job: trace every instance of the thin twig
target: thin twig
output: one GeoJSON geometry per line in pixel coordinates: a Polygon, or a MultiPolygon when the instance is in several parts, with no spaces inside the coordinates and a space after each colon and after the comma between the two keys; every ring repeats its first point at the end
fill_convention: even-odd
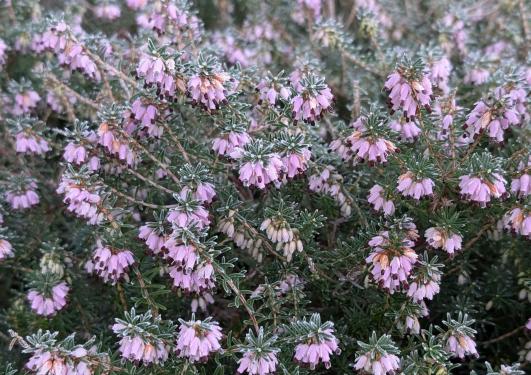
{"type": "Polygon", "coordinates": [[[130,168],[127,168],[127,171],[135,176],[141,180],[154,187],[169,194],[177,194],[177,192],[167,188],[148,178],[142,175],[136,171],[130,168]]]}
{"type": "Polygon", "coordinates": [[[122,192],[111,186],[107,185],[112,192],[129,201],[135,204],[154,209],[170,209],[175,207],[178,206],[174,204],[172,205],[159,205],[146,202],[138,200],[122,192]]]}
{"type": "Polygon", "coordinates": [[[169,168],[169,166],[162,162],[157,158],[144,146],[135,139],[133,138],[122,129],[116,126],[117,131],[125,138],[129,140],[133,145],[141,150],[151,160],[161,168],[171,177],[174,182],[178,184],[180,183],[179,179],[169,168]]]}
{"type": "Polygon", "coordinates": [[[345,51],[344,50],[342,54],[344,58],[370,73],[380,78],[384,78],[384,74],[383,74],[376,70],[372,68],[364,62],[356,58],[356,57],[345,51]]]}
{"type": "Polygon", "coordinates": [[[170,137],[175,143],[177,147],[183,156],[187,163],[190,163],[190,158],[188,154],[180,142],[177,136],[176,135],[166,123],[162,122],[160,122],[160,124],[169,135],[170,137]]]}
{"type": "Polygon", "coordinates": [[[139,270],[137,266],[135,266],[132,268],[140,287],[142,295],[146,300],[151,308],[151,311],[154,317],[157,317],[159,314],[159,312],[155,302],[153,300],[150,295],[142,275],[139,270]]]}
{"type": "Polygon", "coordinates": [[[125,296],[124,290],[121,284],[117,282],[116,286],[120,302],[124,311],[128,311],[128,307],[127,302],[125,296]]]}
{"type": "Polygon", "coordinates": [[[247,301],[245,297],[240,290],[226,272],[224,268],[215,261],[209,254],[205,252],[204,246],[196,242],[192,242],[196,248],[200,255],[207,259],[212,265],[215,271],[224,279],[226,283],[238,298],[245,309],[252,322],[254,328],[257,334],[259,333],[259,327],[258,322],[255,316],[253,311],[247,301]]]}
{"type": "Polygon", "coordinates": [[[495,338],[486,341],[480,342],[478,343],[482,345],[487,345],[501,341],[506,339],[517,334],[522,330],[524,329],[524,326],[522,325],[513,330],[495,338]]]}
{"type": "Polygon", "coordinates": [[[63,82],[58,79],[53,73],[48,73],[46,77],[46,78],[56,85],[60,86],[67,91],[76,98],[76,100],[92,108],[97,110],[99,107],[97,103],[85,97],[77,92],[69,86],[63,82]]]}
{"type": "Polygon", "coordinates": [[[525,6],[523,0],[519,0],[518,2],[519,8],[519,12],[521,20],[523,33],[524,35],[524,48],[527,55],[529,43],[531,43],[531,40],[529,28],[527,21],[527,15],[525,6]]]}

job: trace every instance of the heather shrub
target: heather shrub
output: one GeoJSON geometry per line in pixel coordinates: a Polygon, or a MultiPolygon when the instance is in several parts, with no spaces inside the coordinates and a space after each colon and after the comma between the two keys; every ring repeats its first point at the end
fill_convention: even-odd
{"type": "Polygon", "coordinates": [[[7,0],[0,5],[0,368],[5,374],[34,373],[41,375],[140,374],[303,374],[314,373],[409,374],[525,374],[531,360],[531,166],[529,86],[531,82],[530,3],[520,0],[411,1],[369,0],[295,0],[245,1],[117,0],[63,1],[7,0]]]}

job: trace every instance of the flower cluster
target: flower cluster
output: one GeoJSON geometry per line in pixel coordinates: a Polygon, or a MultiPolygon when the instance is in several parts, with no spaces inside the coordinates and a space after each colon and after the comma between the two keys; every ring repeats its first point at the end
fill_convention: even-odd
{"type": "Polygon", "coordinates": [[[332,108],[333,96],[329,87],[325,84],[323,80],[311,75],[301,79],[297,88],[297,95],[293,96],[292,103],[293,109],[292,116],[295,121],[303,121],[306,123],[315,124],[315,122],[320,120],[323,115],[332,108]]]}
{"type": "Polygon", "coordinates": [[[66,170],[56,191],[59,194],[63,194],[64,196],[63,202],[67,204],[67,210],[79,216],[88,220],[89,224],[96,225],[100,223],[104,218],[104,213],[101,211],[100,206],[102,199],[97,190],[94,191],[94,184],[87,184],[81,176],[66,170]]]}
{"type": "Polygon", "coordinates": [[[374,331],[368,344],[360,341],[358,341],[358,346],[360,346],[360,350],[354,366],[355,370],[362,370],[368,373],[376,375],[384,375],[388,373],[393,374],[400,368],[400,358],[396,355],[400,353],[394,343],[388,335],[384,335],[378,338],[374,331]]]}
{"type": "Polygon", "coordinates": [[[340,139],[333,141],[330,145],[330,149],[338,153],[344,161],[366,161],[371,164],[382,163],[387,162],[388,156],[396,152],[397,148],[393,142],[386,138],[386,134],[383,121],[379,115],[371,112],[365,117],[361,117],[351,124],[354,130],[351,134],[344,139],[340,139]]]}
{"type": "Polygon", "coordinates": [[[232,158],[240,160],[241,164],[239,171],[239,178],[245,186],[255,186],[261,189],[265,189],[266,185],[277,182],[280,178],[285,167],[279,155],[272,151],[272,146],[259,140],[253,140],[242,148],[235,148],[230,155],[232,158]]]}
{"type": "Polygon", "coordinates": [[[448,327],[443,337],[446,339],[446,349],[454,356],[462,359],[467,355],[474,356],[478,356],[474,339],[475,330],[469,327],[474,323],[474,320],[469,318],[466,314],[459,313],[457,320],[451,318],[449,313],[446,320],[442,322],[448,327]]]}
{"type": "Polygon", "coordinates": [[[517,112],[511,106],[511,102],[506,98],[497,92],[486,101],[478,101],[473,109],[468,116],[465,124],[471,136],[480,135],[483,131],[487,132],[489,137],[497,142],[504,142],[504,132],[512,125],[520,124],[520,120],[517,112]]]}
{"type": "Polygon", "coordinates": [[[97,81],[101,81],[101,74],[95,62],[87,51],[85,46],[80,42],[73,38],[71,31],[66,23],[61,21],[47,29],[42,35],[36,35],[32,43],[32,48],[37,52],[51,51],[57,55],[58,62],[62,65],[68,67],[73,71],[79,71],[89,78],[97,81]]]}
{"type": "Polygon", "coordinates": [[[120,280],[124,278],[128,278],[127,273],[128,270],[135,262],[132,252],[130,250],[122,249],[117,249],[105,245],[100,241],[95,249],[91,260],[86,263],[85,268],[90,273],[94,272],[107,283],[115,284],[120,280]]]}
{"type": "Polygon", "coordinates": [[[116,323],[112,327],[113,332],[121,338],[119,344],[119,351],[123,359],[146,365],[155,364],[161,364],[168,359],[169,349],[169,345],[165,342],[172,336],[161,331],[162,322],[160,317],[153,318],[150,312],[143,314],[137,314],[133,308],[130,312],[125,312],[125,320],[120,319],[116,319],[116,323]]]}
{"type": "Polygon", "coordinates": [[[432,89],[432,85],[428,75],[423,72],[422,61],[418,60],[412,63],[408,63],[398,66],[397,70],[387,77],[385,84],[385,88],[389,93],[389,105],[393,112],[402,110],[406,119],[411,121],[418,116],[418,112],[422,106],[430,111],[430,106],[431,98],[433,94],[432,89]]]}
{"type": "Polygon", "coordinates": [[[66,283],[66,282],[60,280],[56,274],[50,273],[52,274],[37,274],[36,278],[32,284],[33,287],[28,292],[27,297],[32,309],[36,314],[47,317],[53,316],[59,311],[63,309],[67,303],[67,296],[70,289],[66,283]]]}
{"type": "Polygon", "coordinates": [[[179,320],[181,324],[175,350],[178,356],[186,358],[192,362],[205,362],[211,354],[221,350],[220,341],[222,337],[221,328],[217,322],[208,318],[202,321],[198,320],[185,321],[181,319],[179,320]]]}
{"type": "Polygon", "coordinates": [[[309,189],[314,192],[330,195],[339,205],[340,207],[341,214],[346,217],[350,216],[352,209],[352,203],[350,199],[342,190],[343,177],[335,171],[334,167],[327,165],[320,174],[311,175],[309,178],[309,189]]]}
{"type": "Polygon", "coordinates": [[[278,362],[277,355],[276,355],[279,349],[273,346],[277,338],[277,336],[267,337],[264,332],[263,327],[261,327],[257,335],[256,335],[250,330],[246,336],[246,344],[241,346],[239,349],[243,354],[242,358],[238,362],[239,366],[237,372],[241,374],[246,372],[250,375],[265,375],[275,373],[278,362]]]}
{"type": "Polygon", "coordinates": [[[299,342],[295,348],[295,352],[294,359],[299,363],[309,367],[312,371],[322,362],[327,370],[331,367],[330,359],[332,354],[340,354],[339,341],[334,334],[333,323],[329,321],[322,323],[319,314],[314,314],[307,320],[303,320],[292,324],[289,328],[295,335],[300,337],[299,342]]]}

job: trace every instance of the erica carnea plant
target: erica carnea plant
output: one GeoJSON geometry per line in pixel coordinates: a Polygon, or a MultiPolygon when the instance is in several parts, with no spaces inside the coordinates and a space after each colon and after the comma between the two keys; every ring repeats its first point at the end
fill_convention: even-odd
{"type": "Polygon", "coordinates": [[[106,0],[68,1],[7,0],[0,3],[0,370],[7,375],[186,374],[375,374],[436,375],[455,374],[522,375],[531,371],[531,132],[530,128],[531,42],[531,4],[521,0],[273,0],[269,1],[106,0]]]}

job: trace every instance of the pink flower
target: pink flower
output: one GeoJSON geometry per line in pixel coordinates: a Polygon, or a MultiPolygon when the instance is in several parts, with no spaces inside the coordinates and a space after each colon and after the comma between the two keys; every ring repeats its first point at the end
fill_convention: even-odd
{"type": "Polygon", "coordinates": [[[202,312],[206,312],[207,310],[207,306],[214,303],[215,302],[213,297],[212,294],[206,292],[202,292],[202,294],[198,295],[195,296],[192,300],[191,305],[191,309],[192,313],[196,313],[200,308],[202,312]]]}
{"type": "Polygon", "coordinates": [[[389,216],[393,215],[395,211],[395,207],[393,201],[386,199],[385,193],[383,188],[379,185],[374,185],[369,191],[369,195],[367,198],[369,203],[372,204],[374,209],[378,212],[383,211],[385,216],[389,216]]]}
{"type": "Polygon", "coordinates": [[[522,209],[518,207],[513,209],[506,214],[504,218],[505,228],[517,234],[524,236],[531,237],[531,215],[528,210],[522,209]]]}
{"type": "MultiPolygon", "coordinates": [[[[180,39],[184,36],[188,35],[189,30],[193,38],[199,38],[199,29],[200,23],[198,17],[184,9],[180,9],[174,3],[170,3],[164,7],[155,7],[153,11],[147,14],[142,14],[137,17],[137,23],[142,27],[152,29],[160,35],[164,34],[169,35],[175,35],[175,41],[180,43],[180,39]]],[[[141,3],[140,1],[136,0],[143,7],[146,2],[141,3]]]]}
{"type": "Polygon", "coordinates": [[[162,58],[146,55],[144,55],[140,61],[137,70],[137,74],[138,78],[144,78],[145,83],[147,86],[156,85],[157,89],[156,93],[159,96],[163,95],[172,98],[176,95],[176,89],[183,93],[186,91],[186,86],[182,76],[176,75],[175,68],[175,62],[173,59],[163,60],[162,58]]]}
{"type": "Polygon", "coordinates": [[[37,186],[33,181],[23,190],[17,191],[6,191],[6,198],[9,203],[13,209],[25,209],[35,205],[39,203],[39,197],[35,190],[36,190],[37,186]]]}
{"type": "Polygon", "coordinates": [[[452,66],[449,60],[445,55],[441,59],[434,61],[431,65],[429,76],[431,82],[437,87],[442,90],[444,94],[448,94],[450,90],[448,83],[452,67],[452,66]]]}
{"type": "Polygon", "coordinates": [[[481,68],[476,68],[469,70],[466,74],[463,81],[466,83],[472,84],[476,86],[482,85],[484,83],[488,80],[490,76],[490,72],[488,70],[481,68]]]}
{"type": "Polygon", "coordinates": [[[461,249],[462,238],[459,234],[453,233],[442,228],[431,227],[426,230],[425,235],[427,241],[429,245],[435,249],[441,248],[449,254],[451,255],[455,252],[461,249]]]}
{"type": "Polygon", "coordinates": [[[23,131],[16,134],[16,151],[22,153],[30,153],[38,155],[42,155],[50,150],[48,143],[45,139],[35,134],[31,134],[27,132],[23,131]]]}
{"type": "Polygon", "coordinates": [[[428,196],[433,195],[433,191],[434,183],[430,178],[425,178],[419,179],[411,172],[409,171],[399,176],[397,189],[405,196],[410,196],[417,200],[424,196],[428,196]]]}
{"type": "Polygon", "coordinates": [[[520,163],[518,168],[520,175],[512,179],[511,184],[511,192],[515,193],[520,197],[525,197],[531,194],[531,175],[528,171],[531,166],[531,158],[528,158],[527,169],[524,163],[520,163]]]}
{"type": "MultiPolygon", "coordinates": [[[[319,363],[323,363],[326,369],[331,368],[330,357],[333,353],[339,354],[340,350],[338,344],[340,343],[334,335],[334,330],[330,328],[322,331],[329,338],[323,339],[311,340],[306,343],[301,343],[296,346],[295,351],[294,359],[298,362],[304,365],[308,365],[311,370],[314,370],[319,363]]],[[[315,335],[314,338],[318,338],[315,335]]]]}
{"type": "Polygon", "coordinates": [[[96,81],[101,79],[100,73],[95,63],[85,52],[85,46],[68,38],[68,27],[64,22],[60,22],[46,30],[42,35],[36,36],[32,43],[32,48],[37,52],[42,52],[46,50],[50,50],[56,54],[60,65],[69,67],[70,71],[80,71],[86,76],[96,81]]]}
{"type": "Polygon", "coordinates": [[[30,112],[35,109],[37,105],[41,98],[36,91],[32,90],[28,90],[23,92],[15,94],[15,102],[12,110],[13,114],[19,116],[30,112]]]}
{"type": "Polygon", "coordinates": [[[531,194],[531,176],[527,173],[523,173],[520,177],[516,178],[514,178],[511,182],[511,191],[516,194],[517,194],[522,197],[525,197],[531,194]]]}
{"type": "Polygon", "coordinates": [[[504,139],[504,130],[508,129],[510,125],[517,125],[520,121],[519,116],[515,110],[506,106],[506,105],[499,101],[491,106],[489,106],[483,101],[479,101],[475,103],[475,107],[468,116],[465,125],[470,128],[468,132],[472,135],[476,135],[481,133],[486,129],[488,132],[488,136],[498,142],[502,142],[504,139]]]}
{"type": "Polygon", "coordinates": [[[465,357],[465,355],[471,355],[477,357],[478,353],[476,349],[476,344],[474,340],[470,337],[466,335],[460,334],[456,334],[448,337],[446,344],[446,349],[448,352],[461,359],[465,357]]]}
{"type": "Polygon", "coordinates": [[[461,190],[460,192],[463,197],[468,200],[479,203],[481,207],[485,207],[487,203],[489,203],[492,197],[499,198],[506,193],[505,186],[506,181],[499,173],[492,173],[490,179],[467,175],[459,177],[460,181],[459,186],[461,190]]]}
{"type": "Polygon", "coordinates": [[[264,80],[261,80],[257,87],[257,91],[260,93],[259,100],[259,104],[264,101],[273,107],[276,103],[279,96],[285,100],[288,100],[291,94],[289,89],[284,86],[277,84],[273,82],[268,82],[264,80]]]}
{"type": "Polygon", "coordinates": [[[454,123],[454,118],[456,113],[459,108],[456,104],[455,97],[451,96],[447,98],[439,98],[434,107],[434,112],[440,116],[441,120],[439,123],[439,127],[437,135],[437,139],[442,141],[449,139],[449,134],[451,130],[454,123]]]}
{"type": "Polygon", "coordinates": [[[126,0],[126,3],[128,7],[134,10],[137,10],[143,8],[148,2],[148,0],[126,0]]]}
{"type": "Polygon", "coordinates": [[[102,19],[111,20],[111,21],[116,19],[120,17],[121,13],[120,7],[118,5],[110,4],[103,4],[95,7],[93,11],[94,11],[95,16],[102,19]]]}
{"type": "Polygon", "coordinates": [[[114,132],[111,127],[107,123],[103,122],[98,129],[98,143],[106,148],[112,154],[116,156],[121,160],[125,161],[129,166],[135,166],[137,162],[137,156],[133,149],[128,145],[127,140],[121,140],[114,132]]]}
{"type": "Polygon", "coordinates": [[[220,155],[227,155],[233,152],[235,148],[243,148],[250,140],[249,135],[245,132],[240,132],[230,131],[229,133],[225,133],[220,137],[215,138],[213,142],[212,149],[220,155]]]}
{"type": "MultiPolygon", "coordinates": [[[[281,173],[284,169],[284,165],[280,157],[275,153],[267,153],[257,157],[246,149],[241,149],[237,148],[232,152],[230,156],[237,159],[246,159],[246,155],[249,154],[249,160],[252,156],[253,160],[246,161],[240,166],[239,173],[239,178],[245,186],[255,186],[260,189],[264,189],[268,183],[279,181],[281,173]]],[[[251,146],[258,145],[258,147],[262,147],[262,143],[258,142],[256,143],[252,143],[251,146]]]]}
{"type": "Polygon", "coordinates": [[[468,33],[465,27],[465,23],[454,14],[448,13],[443,17],[442,21],[444,26],[450,30],[451,36],[451,41],[445,42],[444,46],[448,54],[455,54],[457,49],[458,53],[462,54],[466,54],[466,44],[468,37],[468,33]]]}
{"type": "MultiPolygon", "coordinates": [[[[125,336],[119,341],[120,346],[119,348],[122,358],[138,363],[143,362],[144,365],[148,365],[152,363],[159,364],[165,362],[168,357],[168,349],[162,340],[154,339],[148,340],[136,335],[134,336],[125,336]]],[[[116,331],[122,325],[118,323],[113,325],[113,330],[116,331]]]]}
{"type": "Polygon", "coordinates": [[[194,193],[193,194],[195,199],[199,200],[200,202],[207,203],[207,204],[212,202],[212,201],[216,195],[216,193],[213,185],[207,182],[203,182],[205,183],[199,183],[196,188],[194,193]]]}
{"type": "Polygon", "coordinates": [[[190,273],[185,270],[182,266],[177,267],[173,266],[169,268],[169,274],[173,281],[173,287],[181,289],[187,293],[196,293],[203,294],[203,292],[212,290],[215,286],[215,282],[214,269],[210,263],[203,263],[190,273]]]}
{"type": "Polygon", "coordinates": [[[420,303],[425,299],[432,300],[434,296],[440,292],[440,274],[436,273],[432,273],[429,277],[420,276],[414,279],[410,284],[407,291],[407,295],[415,302],[420,303]]]}
{"type": "Polygon", "coordinates": [[[197,320],[197,321],[192,320],[187,322],[180,319],[180,328],[175,350],[178,356],[188,358],[192,363],[197,362],[206,362],[211,354],[221,350],[220,341],[222,337],[222,333],[218,323],[209,318],[204,321],[197,320]]]}
{"type": "Polygon", "coordinates": [[[203,182],[191,181],[195,187],[186,186],[180,191],[181,196],[186,196],[191,191],[191,197],[202,204],[207,204],[211,203],[216,195],[216,191],[214,190],[214,186],[209,182],[203,182]]]}
{"type": "Polygon", "coordinates": [[[166,254],[165,253],[165,258],[170,264],[174,266],[173,270],[181,271],[185,274],[190,274],[195,267],[198,260],[198,256],[195,247],[190,245],[178,245],[174,239],[169,239],[164,245],[168,250],[166,254]]]}
{"type": "Polygon", "coordinates": [[[389,93],[390,106],[393,113],[398,110],[402,110],[406,119],[411,120],[415,117],[420,106],[424,106],[429,112],[430,108],[430,102],[432,94],[432,85],[427,75],[424,75],[418,79],[413,79],[409,80],[405,78],[399,70],[389,75],[384,87],[389,93]]]}
{"type": "Polygon", "coordinates": [[[65,148],[63,155],[63,158],[70,163],[74,163],[78,165],[82,164],[86,161],[87,157],[87,152],[86,148],[82,145],[76,144],[69,142],[65,148]]]}
{"type": "Polygon", "coordinates": [[[358,357],[355,362],[354,366],[356,370],[363,370],[369,374],[380,375],[384,375],[388,373],[393,374],[400,368],[400,359],[396,355],[392,354],[386,354],[381,356],[377,359],[372,356],[370,352],[365,354],[358,357]]]}
{"type": "Polygon", "coordinates": [[[91,363],[83,358],[89,354],[87,350],[81,347],[79,347],[68,353],[51,348],[50,350],[38,349],[34,352],[25,366],[28,369],[40,375],[61,375],[68,374],[91,375],[96,372],[91,363]]]}
{"type": "Polygon", "coordinates": [[[180,200],[175,208],[172,208],[167,215],[167,221],[180,228],[189,228],[192,226],[196,226],[200,229],[210,226],[209,212],[201,205],[201,203],[193,198],[188,189],[184,188],[180,193],[180,200]]]}
{"type": "Polygon", "coordinates": [[[66,304],[66,297],[69,291],[69,288],[65,282],[61,282],[51,288],[50,295],[45,295],[35,290],[30,290],[27,296],[28,300],[31,304],[31,308],[36,314],[48,317],[55,315],[55,313],[63,308],[66,304]]]}
{"type": "Polygon", "coordinates": [[[147,133],[149,136],[159,138],[163,133],[163,127],[156,125],[156,119],[158,112],[157,107],[150,103],[144,103],[141,98],[137,98],[132,104],[131,109],[131,115],[135,121],[140,122],[143,128],[147,129],[147,133]]]}
{"type": "Polygon", "coordinates": [[[414,334],[419,334],[420,332],[420,323],[417,317],[415,316],[408,316],[410,315],[406,316],[405,326],[408,331],[414,334]]]}
{"type": "Polygon", "coordinates": [[[154,228],[148,225],[144,225],[139,228],[139,233],[138,237],[145,240],[145,242],[149,249],[153,251],[154,254],[158,254],[163,247],[167,239],[158,229],[159,228],[154,228]]]}
{"type": "Polygon", "coordinates": [[[2,261],[10,257],[13,257],[14,255],[11,243],[5,239],[1,238],[0,239],[0,261],[2,261]]]}
{"type": "Polygon", "coordinates": [[[306,147],[299,152],[293,152],[286,155],[282,157],[283,169],[286,170],[287,176],[288,178],[292,178],[304,172],[308,167],[308,163],[311,157],[311,153],[306,147]]]}
{"type": "Polygon", "coordinates": [[[341,183],[342,185],[343,177],[339,174],[338,174],[332,166],[326,166],[324,170],[319,174],[310,176],[309,181],[309,189],[314,192],[328,194],[340,205],[341,214],[345,217],[349,217],[352,209],[351,200],[343,193],[341,183]]]}
{"type": "Polygon", "coordinates": [[[126,272],[128,271],[129,267],[135,263],[133,254],[130,250],[116,249],[104,246],[101,242],[98,242],[97,247],[94,252],[92,259],[94,272],[106,283],[109,283],[113,285],[121,279],[127,276],[126,272]]]}
{"type": "Polygon", "coordinates": [[[67,176],[63,176],[59,186],[56,191],[58,194],[64,194],[63,202],[68,204],[67,210],[74,213],[78,216],[87,219],[90,224],[95,225],[100,223],[105,217],[98,207],[101,202],[101,197],[95,192],[90,191],[87,186],[77,182],[67,176]]]}
{"type": "Polygon", "coordinates": [[[0,40],[0,70],[5,63],[6,61],[7,50],[8,48],[5,42],[1,39],[0,40]]]}
{"type": "Polygon", "coordinates": [[[192,104],[195,105],[199,104],[204,109],[210,112],[211,111],[219,109],[220,105],[227,102],[226,95],[227,91],[224,86],[224,85],[230,78],[228,74],[224,73],[217,73],[206,76],[198,75],[192,76],[188,82],[187,89],[188,87],[188,94],[192,99],[192,104]]]}
{"type": "Polygon", "coordinates": [[[400,138],[406,141],[412,142],[418,137],[421,132],[421,130],[414,121],[403,121],[402,119],[397,121],[396,120],[392,121],[389,125],[391,129],[400,134],[400,138]]]}
{"type": "Polygon", "coordinates": [[[382,288],[386,289],[392,294],[402,286],[406,286],[412,269],[417,260],[417,255],[414,250],[409,247],[413,243],[408,240],[404,240],[401,246],[397,248],[389,241],[387,232],[384,232],[380,235],[372,238],[368,245],[374,248],[366,259],[366,264],[372,264],[371,274],[373,278],[382,288]]]}
{"type": "Polygon", "coordinates": [[[249,351],[244,353],[242,358],[238,360],[239,368],[238,366],[237,372],[241,374],[246,372],[250,375],[264,375],[271,374],[275,373],[278,362],[277,358],[275,353],[266,353],[262,355],[257,355],[255,352],[249,351]]]}
{"type": "Polygon", "coordinates": [[[397,149],[392,142],[373,132],[373,126],[366,127],[368,121],[372,122],[373,118],[360,117],[351,125],[355,130],[344,140],[339,139],[332,141],[329,148],[341,156],[343,160],[348,161],[354,158],[355,161],[367,161],[371,164],[376,163],[386,163],[388,155],[394,153],[397,149]]]}
{"type": "Polygon", "coordinates": [[[323,81],[319,80],[312,76],[302,80],[300,89],[296,90],[299,92],[291,101],[293,108],[292,116],[295,121],[303,121],[306,123],[314,124],[316,121],[320,120],[323,114],[330,110],[334,99],[330,89],[323,81]]]}

